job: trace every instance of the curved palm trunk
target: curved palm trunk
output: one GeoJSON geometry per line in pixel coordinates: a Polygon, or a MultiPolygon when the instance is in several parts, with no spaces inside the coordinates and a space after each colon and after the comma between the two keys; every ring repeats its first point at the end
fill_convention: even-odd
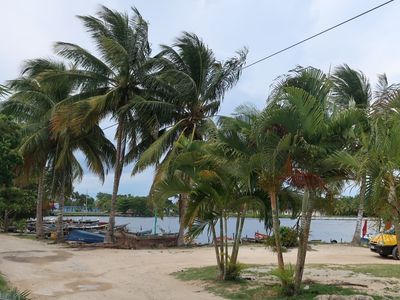
{"type": "Polygon", "coordinates": [[[187,194],[181,194],[180,193],[178,202],[179,208],[179,229],[177,245],[180,246],[184,246],[185,244],[184,238],[185,230],[184,221],[184,217],[186,213],[187,208],[188,196],[187,194]]]}
{"type": "Polygon", "coordinates": [[[283,252],[282,250],[280,234],[279,215],[279,213],[277,207],[277,196],[275,192],[269,192],[270,199],[271,203],[272,217],[273,225],[273,229],[275,238],[275,242],[276,250],[278,261],[278,265],[279,269],[283,270],[284,268],[283,252]]]}
{"type": "Polygon", "coordinates": [[[126,136],[124,128],[123,120],[119,119],[119,124],[117,130],[117,143],[115,167],[114,175],[113,190],[111,200],[111,206],[110,211],[108,229],[103,243],[114,243],[115,240],[114,235],[115,221],[116,207],[116,203],[119,186],[121,176],[122,172],[125,154],[126,140],[126,136]]]}
{"type": "Polygon", "coordinates": [[[215,225],[213,222],[211,225],[210,223],[211,229],[211,230],[213,238],[213,242],[216,255],[218,270],[219,270],[219,274],[222,274],[223,272],[223,265],[222,267],[220,252],[218,246],[217,237],[216,232],[215,225]]]}
{"type": "Polygon", "coordinates": [[[393,224],[395,229],[397,242],[397,248],[399,252],[398,252],[400,255],[400,205],[398,202],[398,200],[396,192],[396,186],[393,179],[392,176],[389,180],[389,191],[388,200],[391,205],[392,205],[394,213],[393,224]]]}
{"type": "Polygon", "coordinates": [[[43,206],[44,186],[44,180],[46,169],[44,165],[39,175],[38,182],[38,193],[37,197],[36,216],[36,236],[39,240],[44,238],[43,223],[43,206]]]}
{"type": "Polygon", "coordinates": [[[361,233],[362,223],[364,208],[365,197],[366,189],[366,177],[364,174],[361,179],[361,184],[360,188],[359,201],[360,201],[358,209],[357,219],[356,226],[353,238],[351,244],[355,245],[359,245],[360,243],[361,233]]]}
{"type": "Polygon", "coordinates": [[[57,242],[63,242],[64,240],[64,226],[63,219],[65,196],[65,181],[66,177],[63,173],[62,178],[62,183],[59,200],[59,214],[57,220],[57,242]]]}
{"type": "Polygon", "coordinates": [[[299,293],[303,275],[306,256],[307,251],[309,234],[310,230],[313,208],[312,197],[310,197],[310,192],[306,189],[304,193],[302,204],[302,210],[301,219],[299,240],[299,244],[296,263],[295,274],[294,283],[295,281],[295,294],[299,293]]]}
{"type": "Polygon", "coordinates": [[[238,213],[236,223],[236,229],[234,242],[233,246],[232,251],[230,262],[233,266],[234,265],[237,263],[238,254],[240,245],[240,241],[242,233],[245,218],[244,217],[245,213],[244,209],[238,213]]]}

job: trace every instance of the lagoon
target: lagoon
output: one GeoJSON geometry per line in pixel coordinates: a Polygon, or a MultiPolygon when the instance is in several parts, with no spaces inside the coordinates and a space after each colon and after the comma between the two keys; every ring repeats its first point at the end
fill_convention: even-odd
{"type": "MultiPolygon", "coordinates": [[[[356,218],[330,218],[314,218],[311,223],[310,240],[320,240],[324,242],[329,242],[335,239],[338,243],[343,242],[343,243],[350,242],[353,236],[356,224],[356,218]]],[[[127,228],[131,231],[135,232],[140,231],[149,230],[154,228],[154,217],[116,217],[116,225],[128,224],[127,228]]],[[[263,222],[255,218],[246,218],[243,229],[242,237],[254,238],[254,232],[266,233],[263,222]]],[[[178,232],[179,226],[179,221],[178,217],[165,217],[162,219],[158,218],[157,223],[157,233],[164,229],[166,233],[174,232],[178,232]]],[[[280,218],[281,226],[286,226],[291,227],[295,226],[297,219],[284,218],[280,218]]],[[[208,243],[211,239],[205,230],[195,241],[199,243],[208,243]]],[[[97,219],[101,221],[108,222],[108,216],[103,217],[66,217],[75,220],[97,219]]],[[[228,235],[232,237],[235,227],[235,218],[228,219],[228,235]]],[[[368,233],[372,233],[376,232],[376,227],[375,222],[368,221],[368,233]]]]}

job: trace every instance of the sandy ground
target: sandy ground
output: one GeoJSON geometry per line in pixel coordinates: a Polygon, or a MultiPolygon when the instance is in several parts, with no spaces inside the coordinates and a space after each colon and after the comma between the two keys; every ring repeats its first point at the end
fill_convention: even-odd
{"type": "MultiPolygon", "coordinates": [[[[137,299],[188,299],[192,300],[203,299],[221,299],[210,294],[194,284],[177,280],[170,274],[188,267],[197,267],[215,264],[213,248],[145,250],[85,249],[68,248],[64,246],[46,244],[41,242],[18,238],[2,234],[0,238],[0,270],[14,286],[22,290],[27,289],[31,291],[33,299],[137,299]]],[[[307,255],[307,263],[322,264],[400,264],[392,259],[383,259],[365,248],[353,247],[342,245],[319,245],[314,247],[307,255]]],[[[239,261],[243,263],[262,264],[274,264],[277,260],[270,250],[257,246],[243,246],[240,251],[239,261]]],[[[294,263],[296,258],[296,251],[290,251],[285,254],[285,261],[294,263]]]]}

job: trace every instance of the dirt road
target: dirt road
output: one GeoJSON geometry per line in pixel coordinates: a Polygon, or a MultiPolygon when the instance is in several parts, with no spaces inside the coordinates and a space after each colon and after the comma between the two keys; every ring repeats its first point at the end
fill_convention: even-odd
{"type": "MultiPolygon", "coordinates": [[[[210,248],[149,250],[80,249],[70,248],[10,236],[2,234],[0,238],[0,272],[4,274],[13,285],[22,290],[27,289],[31,291],[33,299],[83,299],[87,300],[114,299],[178,299],[203,300],[219,298],[190,283],[180,281],[168,274],[190,267],[206,266],[215,264],[214,249],[210,248]]],[[[314,247],[308,254],[306,263],[331,264],[361,264],[398,263],[390,259],[382,259],[377,255],[364,248],[341,245],[320,245],[314,247]]],[[[244,263],[265,264],[275,264],[276,258],[270,250],[257,246],[243,246],[240,251],[239,261],[244,263]]],[[[296,258],[296,251],[289,251],[285,256],[286,261],[294,263],[296,258]]]]}

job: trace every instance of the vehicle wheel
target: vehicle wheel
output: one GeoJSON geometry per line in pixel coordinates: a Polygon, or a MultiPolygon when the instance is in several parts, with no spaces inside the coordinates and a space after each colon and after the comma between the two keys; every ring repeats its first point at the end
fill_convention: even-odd
{"type": "Polygon", "coordinates": [[[387,257],[389,255],[381,253],[380,253],[378,254],[382,257],[387,257]]]}
{"type": "Polygon", "coordinates": [[[397,246],[393,248],[392,255],[394,259],[399,260],[400,258],[398,248],[397,246]]]}

